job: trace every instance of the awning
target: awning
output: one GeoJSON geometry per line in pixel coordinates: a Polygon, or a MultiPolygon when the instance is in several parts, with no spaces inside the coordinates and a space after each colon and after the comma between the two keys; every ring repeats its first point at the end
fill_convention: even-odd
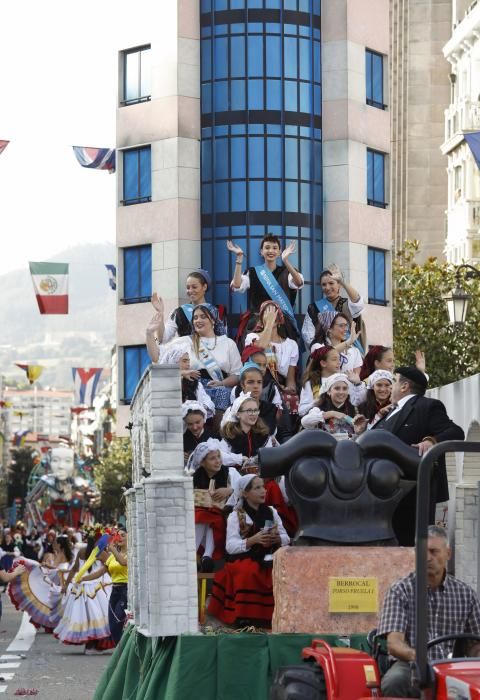
{"type": "Polygon", "coordinates": [[[478,132],[473,132],[464,134],[464,137],[475,159],[477,165],[480,170],[480,131],[476,131],[478,132]]]}

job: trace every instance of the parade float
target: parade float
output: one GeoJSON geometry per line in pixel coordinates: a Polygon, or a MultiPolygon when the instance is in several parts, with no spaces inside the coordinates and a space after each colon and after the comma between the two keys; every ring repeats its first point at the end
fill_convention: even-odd
{"type": "Polygon", "coordinates": [[[387,448],[372,433],[355,442],[339,441],[319,431],[297,436],[284,446],[260,453],[260,474],[267,477],[287,474],[287,491],[298,512],[300,526],[293,547],[284,547],[275,554],[273,566],[275,610],[271,632],[238,632],[199,625],[199,578],[197,574],[192,477],[184,474],[183,435],[179,367],[151,365],[142,376],[131,403],[131,430],[133,451],[132,486],[126,494],[129,538],[129,606],[132,616],[122,638],[96,689],[95,700],[179,698],[233,698],[266,699],[277,668],[299,662],[301,651],[319,637],[332,644],[367,650],[367,633],[375,626],[383,595],[394,580],[414,569],[414,549],[391,546],[393,537],[391,518],[398,501],[412,486],[407,475],[413,476],[420,457],[391,434],[387,448]],[[325,509],[333,516],[324,518],[325,509]]]}

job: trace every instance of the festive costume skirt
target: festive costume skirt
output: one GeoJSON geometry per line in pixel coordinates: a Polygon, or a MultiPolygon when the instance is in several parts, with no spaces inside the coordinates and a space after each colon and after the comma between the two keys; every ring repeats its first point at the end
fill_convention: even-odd
{"type": "Polygon", "coordinates": [[[222,511],[216,508],[203,508],[195,507],[195,524],[206,524],[210,526],[212,530],[214,543],[214,549],[212,557],[215,561],[224,558],[225,554],[226,526],[226,522],[225,517],[222,511]]]}
{"type": "Polygon", "coordinates": [[[208,608],[208,612],[227,624],[233,624],[239,619],[259,620],[271,622],[274,608],[274,603],[272,583],[272,568],[261,566],[258,562],[248,558],[243,558],[226,564],[224,568],[216,573],[213,581],[211,598],[208,608]]]}
{"type": "Polygon", "coordinates": [[[21,558],[16,560],[14,567],[22,563],[27,569],[24,573],[10,582],[8,588],[8,594],[13,605],[19,610],[25,611],[30,616],[30,620],[37,628],[42,626],[51,631],[55,625],[51,620],[50,594],[53,586],[60,583],[57,571],[45,568],[35,561],[21,558]]]}
{"type": "MultiPolygon", "coordinates": [[[[111,589],[111,581],[109,577],[102,577],[102,579],[71,584],[65,597],[63,615],[61,619],[53,631],[54,637],[67,644],[84,644],[88,642],[109,638],[110,632],[108,621],[108,605],[111,589]]],[[[112,643],[104,648],[114,647],[112,643]]]]}

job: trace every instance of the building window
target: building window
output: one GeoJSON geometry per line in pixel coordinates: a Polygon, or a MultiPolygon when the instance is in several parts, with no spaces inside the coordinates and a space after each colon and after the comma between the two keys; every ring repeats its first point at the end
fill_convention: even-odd
{"type": "Polygon", "coordinates": [[[385,306],[387,304],[386,293],[386,251],[374,248],[368,248],[368,302],[371,304],[381,305],[385,306]]]}
{"type": "Polygon", "coordinates": [[[385,154],[367,148],[367,202],[369,205],[386,208],[385,189],[385,154]]]}
{"type": "Polygon", "coordinates": [[[122,203],[125,205],[137,204],[151,201],[151,146],[127,150],[123,152],[123,198],[122,203]]]}
{"type": "Polygon", "coordinates": [[[122,105],[129,105],[150,100],[151,94],[151,71],[150,64],[151,50],[150,46],[142,46],[142,47],[131,49],[123,52],[123,94],[122,105]]]}
{"type": "Polygon", "coordinates": [[[384,59],[383,55],[367,49],[365,53],[366,59],[366,103],[380,109],[385,109],[384,98],[384,74],[383,69],[384,59]]]}
{"type": "Polygon", "coordinates": [[[140,345],[136,346],[124,346],[124,373],[123,377],[124,387],[124,395],[123,402],[130,403],[138,383],[144,371],[150,363],[150,359],[145,345],[140,345]]]}
{"type": "Polygon", "coordinates": [[[121,300],[126,304],[145,302],[150,300],[152,293],[152,276],[151,245],[143,245],[124,248],[123,254],[124,270],[124,298],[121,300]]]}

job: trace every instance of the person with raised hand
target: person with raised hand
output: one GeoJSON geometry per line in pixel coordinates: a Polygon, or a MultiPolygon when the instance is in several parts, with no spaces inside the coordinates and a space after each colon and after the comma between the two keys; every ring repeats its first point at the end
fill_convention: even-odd
{"type": "Polygon", "coordinates": [[[304,279],[302,275],[292,264],[289,259],[296,249],[296,245],[293,241],[282,251],[279,237],[269,233],[262,239],[260,247],[260,254],[265,262],[261,265],[250,267],[242,272],[244,253],[241,247],[227,240],[227,249],[236,255],[234,275],[230,285],[234,292],[248,293],[247,301],[248,311],[241,318],[238,331],[237,338],[242,338],[247,329],[250,316],[258,313],[262,303],[269,300],[277,302],[284,314],[288,337],[300,340],[300,334],[295,317],[294,308],[297,292],[304,287],[304,279]],[[277,260],[281,256],[282,265],[277,265],[277,260]]]}

